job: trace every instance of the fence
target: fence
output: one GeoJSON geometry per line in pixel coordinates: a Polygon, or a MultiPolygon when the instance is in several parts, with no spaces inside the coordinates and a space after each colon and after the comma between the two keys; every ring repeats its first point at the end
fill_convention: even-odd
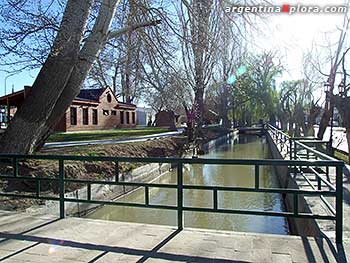
{"type": "Polygon", "coordinates": [[[65,202],[86,203],[92,204],[124,206],[173,210],[177,211],[177,226],[179,230],[183,229],[183,211],[206,212],[236,214],[258,215],[303,218],[326,220],[336,220],[336,242],[342,243],[342,176],[343,162],[335,160],[270,160],[224,159],[184,158],[143,158],[78,156],[32,155],[0,154],[0,160],[3,163],[11,163],[13,173],[0,176],[0,181],[21,180],[27,180],[34,181],[36,186],[35,192],[31,193],[1,192],[0,196],[18,198],[27,198],[43,200],[51,200],[59,202],[60,217],[65,218],[65,202]],[[316,189],[310,190],[275,188],[264,188],[259,185],[260,172],[260,166],[317,167],[335,168],[337,177],[336,186],[330,186],[328,190],[316,189]],[[184,184],[183,179],[183,166],[186,164],[229,165],[237,165],[254,166],[254,171],[255,183],[250,187],[226,186],[192,185],[184,184]],[[295,205],[292,212],[283,212],[237,209],[228,209],[220,208],[218,202],[218,193],[227,191],[232,192],[238,191],[243,192],[274,193],[285,194],[292,194],[295,201],[295,205]],[[120,180],[119,162],[142,163],[169,163],[177,166],[177,184],[172,184],[149,183],[139,182],[128,182],[120,180]],[[114,181],[78,179],[68,178],[65,175],[65,165],[67,161],[100,162],[110,162],[114,163],[114,181]],[[144,203],[133,203],[105,200],[95,200],[91,194],[91,185],[116,185],[140,187],[144,189],[144,203]],[[300,212],[297,201],[300,195],[319,196],[330,196],[336,198],[336,207],[334,215],[323,215],[300,212]],[[54,177],[34,177],[19,175],[19,165],[21,161],[30,159],[41,160],[49,160],[58,162],[58,174],[54,177]],[[183,191],[186,189],[207,190],[212,192],[213,199],[211,208],[184,206],[183,201],[184,196],[183,191]],[[168,188],[177,189],[177,205],[163,205],[150,203],[150,188],[168,188]],[[70,198],[65,196],[65,189],[66,185],[72,183],[77,183],[86,185],[87,193],[87,199],[70,198]],[[59,193],[53,196],[44,196],[41,192],[41,184],[45,181],[50,181],[58,184],[59,193]]]}
{"type": "Polygon", "coordinates": [[[343,173],[342,171],[344,163],[317,150],[318,146],[326,143],[325,141],[317,140],[313,138],[297,137],[292,137],[280,130],[279,130],[271,125],[268,125],[269,132],[272,138],[281,152],[284,153],[284,157],[289,157],[289,160],[298,161],[306,160],[310,162],[326,161],[342,163],[337,166],[335,174],[335,185],[331,182],[330,173],[330,166],[321,166],[307,165],[308,173],[314,175],[316,180],[316,185],[310,180],[308,176],[304,173],[302,165],[293,165],[291,170],[295,175],[300,174],[305,180],[310,187],[314,190],[322,190],[322,185],[326,187],[330,190],[336,192],[336,197],[335,208],[327,201],[324,195],[320,195],[321,200],[332,214],[336,217],[336,239],[338,244],[342,239],[341,235],[342,229],[342,224],[338,221],[342,221],[343,213],[342,201],[343,197],[343,173]],[[312,144],[316,147],[312,147],[306,144],[312,144]]]}

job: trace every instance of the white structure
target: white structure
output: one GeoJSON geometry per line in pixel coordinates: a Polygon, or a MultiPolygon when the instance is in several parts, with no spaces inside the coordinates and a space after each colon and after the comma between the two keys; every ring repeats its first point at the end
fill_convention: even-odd
{"type": "Polygon", "coordinates": [[[136,108],[137,120],[137,125],[140,126],[147,126],[150,121],[153,124],[155,120],[155,113],[153,109],[149,107],[138,107],[136,108]]]}

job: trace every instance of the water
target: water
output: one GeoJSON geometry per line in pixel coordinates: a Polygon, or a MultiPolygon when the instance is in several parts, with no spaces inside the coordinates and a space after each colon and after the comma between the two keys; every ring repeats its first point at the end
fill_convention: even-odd
{"type": "MultiPolygon", "coordinates": [[[[288,227],[285,219],[281,217],[255,216],[197,212],[184,212],[184,226],[188,227],[250,232],[281,234],[288,234],[288,227]]],[[[184,168],[184,184],[250,187],[254,186],[254,166],[208,165],[194,165],[184,168]]],[[[105,206],[92,213],[87,217],[97,219],[166,225],[176,225],[177,215],[175,211],[145,208],[120,207],[115,206],[105,206]]],[[[279,194],[261,193],[225,192],[218,191],[218,208],[245,209],[267,211],[283,211],[283,205],[279,194]]],[[[232,141],[203,156],[205,158],[265,159],[269,157],[268,147],[264,138],[252,136],[239,138],[239,143],[235,145],[232,141]]],[[[212,208],[212,192],[205,190],[194,190],[184,189],[184,206],[212,208]]],[[[176,205],[177,199],[176,189],[168,189],[150,188],[150,204],[176,205]]],[[[263,166],[260,170],[260,187],[278,187],[278,183],[271,167],[263,166]]],[[[119,199],[118,201],[144,203],[144,190],[141,188],[119,199]]],[[[156,180],[155,183],[163,183],[176,184],[176,171],[156,180]]]]}

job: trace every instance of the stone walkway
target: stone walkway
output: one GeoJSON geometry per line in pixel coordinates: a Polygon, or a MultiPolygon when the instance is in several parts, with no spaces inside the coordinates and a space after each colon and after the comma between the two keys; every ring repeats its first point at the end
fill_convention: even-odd
{"type": "MultiPolygon", "coordinates": [[[[63,262],[67,263],[80,262],[215,262],[219,263],[230,262],[274,262],[278,263],[291,262],[346,262],[345,253],[342,248],[333,246],[330,240],[291,236],[240,233],[220,231],[193,229],[186,229],[180,232],[171,227],[75,218],[68,218],[60,220],[53,217],[10,212],[0,212],[0,262],[63,262]]],[[[344,243],[344,248],[350,250],[350,243],[344,243]]]]}

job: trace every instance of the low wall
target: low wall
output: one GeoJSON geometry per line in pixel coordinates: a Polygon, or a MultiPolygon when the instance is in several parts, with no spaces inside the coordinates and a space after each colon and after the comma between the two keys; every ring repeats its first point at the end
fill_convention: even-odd
{"type": "Polygon", "coordinates": [[[211,150],[215,149],[219,146],[223,144],[227,144],[229,141],[238,139],[238,130],[234,130],[233,132],[230,132],[216,139],[210,141],[202,145],[202,150],[206,153],[210,152],[211,150]]]}
{"type": "MultiPolygon", "coordinates": [[[[150,182],[167,173],[171,168],[171,164],[162,164],[152,163],[133,169],[130,173],[119,174],[119,180],[129,182],[150,182]]],[[[112,200],[132,191],[138,187],[133,186],[111,185],[103,185],[91,184],[91,200],[112,200]]],[[[75,216],[83,216],[100,206],[95,204],[65,202],[65,209],[66,215],[75,216]]],[[[55,215],[59,215],[59,202],[55,201],[46,201],[44,206],[32,206],[25,211],[30,212],[35,212],[46,213],[55,215]]],[[[66,198],[87,199],[87,187],[84,187],[64,195],[66,198]]],[[[107,181],[112,181],[116,179],[113,177],[106,180],[107,181]]]]}
{"type": "MultiPolygon", "coordinates": [[[[305,236],[321,236],[321,232],[315,220],[311,219],[292,218],[288,218],[290,234],[294,235],[305,236]]],[[[294,179],[293,180],[293,175],[286,166],[276,166],[274,168],[281,188],[296,189],[300,189],[298,185],[294,179]]],[[[274,159],[283,159],[283,158],[275,143],[271,137],[269,133],[267,133],[266,136],[270,151],[271,157],[274,159]]],[[[289,194],[284,194],[282,195],[284,202],[287,211],[293,211],[294,207],[294,202],[293,195],[289,194]]],[[[311,211],[305,200],[303,196],[299,195],[298,204],[299,212],[311,213],[311,211]]]]}

